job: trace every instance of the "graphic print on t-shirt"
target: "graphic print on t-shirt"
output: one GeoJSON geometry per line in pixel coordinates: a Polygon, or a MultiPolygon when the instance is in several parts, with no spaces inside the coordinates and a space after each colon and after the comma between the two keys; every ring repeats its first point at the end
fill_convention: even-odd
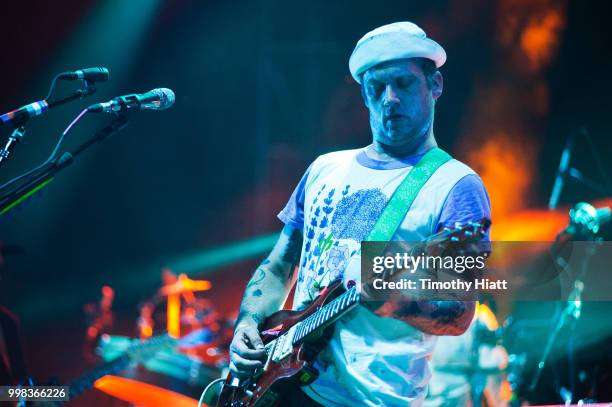
{"type": "Polygon", "coordinates": [[[309,291],[307,295],[311,300],[315,298],[320,288],[325,286],[331,281],[342,278],[345,269],[351,257],[358,251],[360,242],[367,237],[387,204],[388,198],[380,189],[362,189],[350,194],[350,185],[346,185],[342,188],[328,188],[325,183],[316,194],[305,220],[305,235],[304,250],[297,286],[309,291]]]}

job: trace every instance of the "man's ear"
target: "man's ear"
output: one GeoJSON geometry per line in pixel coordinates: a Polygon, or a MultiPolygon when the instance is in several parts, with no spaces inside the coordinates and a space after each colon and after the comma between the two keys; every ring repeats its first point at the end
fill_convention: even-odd
{"type": "MultiPolygon", "coordinates": [[[[362,100],[366,108],[368,108],[368,106],[365,92],[365,88],[362,81],[361,87],[360,85],[360,90],[362,98],[362,100]]],[[[363,79],[362,80],[363,82],[363,79]]]]}
{"type": "Polygon", "coordinates": [[[433,75],[432,74],[431,82],[432,96],[434,100],[436,100],[442,95],[443,89],[443,79],[442,75],[440,71],[435,71],[433,75]]]}
{"type": "Polygon", "coordinates": [[[370,106],[368,106],[368,98],[365,93],[365,87],[363,84],[363,82],[361,82],[361,86],[359,90],[361,91],[361,100],[363,101],[363,105],[369,109],[367,110],[370,110],[370,106]]]}

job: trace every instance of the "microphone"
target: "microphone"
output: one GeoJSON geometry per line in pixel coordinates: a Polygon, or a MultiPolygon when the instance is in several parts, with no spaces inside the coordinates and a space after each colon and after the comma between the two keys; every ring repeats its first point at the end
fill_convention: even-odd
{"type": "Polygon", "coordinates": [[[87,68],[74,71],[70,71],[62,73],[58,76],[58,79],[67,80],[84,80],[89,82],[104,81],[108,81],[109,77],[109,72],[107,68],[103,67],[96,67],[92,68],[87,68]]]}
{"type": "Polygon", "coordinates": [[[567,141],[565,147],[562,153],[557,173],[549,201],[548,208],[551,210],[556,208],[564,185],[565,177],[567,173],[570,161],[571,155],[571,151],[573,147],[573,137],[571,134],[567,141]]]}
{"type": "Polygon", "coordinates": [[[142,110],[164,110],[172,106],[175,101],[175,95],[173,91],[167,88],[157,88],[143,94],[132,94],[116,97],[107,102],[94,104],[87,108],[88,112],[97,113],[112,113],[134,108],[142,110]]]}
{"type": "MultiPolygon", "coordinates": [[[[58,101],[52,101],[42,100],[34,102],[4,114],[0,115],[0,125],[11,125],[18,127],[22,125],[31,118],[42,114],[52,107],[66,103],[77,98],[82,98],[93,93],[93,87],[88,87],[88,89],[77,90],[72,96],[58,101]]],[[[102,81],[107,81],[109,77],[109,72],[107,68],[102,67],[88,68],[75,71],[61,73],[57,78],[67,80],[71,80],[82,79],[89,82],[102,81]]]]}

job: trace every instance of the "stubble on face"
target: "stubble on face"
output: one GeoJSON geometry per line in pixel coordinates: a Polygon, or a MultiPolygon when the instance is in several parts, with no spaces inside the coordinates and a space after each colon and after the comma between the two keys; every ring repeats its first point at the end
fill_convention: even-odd
{"type": "Polygon", "coordinates": [[[398,60],[382,64],[367,71],[363,77],[364,95],[370,114],[370,124],[373,136],[373,144],[375,149],[396,155],[400,154],[408,155],[420,149],[434,138],[431,129],[433,121],[433,111],[434,103],[431,89],[423,72],[418,64],[409,60],[398,60]]]}

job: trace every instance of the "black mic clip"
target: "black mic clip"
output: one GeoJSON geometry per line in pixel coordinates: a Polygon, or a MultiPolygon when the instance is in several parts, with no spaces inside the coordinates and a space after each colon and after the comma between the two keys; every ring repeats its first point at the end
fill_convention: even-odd
{"type": "Polygon", "coordinates": [[[84,88],[76,90],[74,95],[78,95],[79,98],[84,98],[93,94],[98,90],[95,86],[95,82],[86,80],[84,80],[84,88]]]}
{"type": "Polygon", "coordinates": [[[83,80],[84,82],[93,84],[94,82],[101,81],[108,81],[109,77],[109,72],[107,68],[103,67],[96,67],[92,68],[79,69],[75,71],[71,71],[62,73],[58,76],[58,79],[65,80],[83,80]]]}
{"type": "Polygon", "coordinates": [[[95,84],[97,82],[104,82],[109,80],[109,70],[104,67],[95,67],[93,68],[85,68],[74,71],[70,71],[59,74],[56,78],[63,80],[81,80],[84,86],[73,93],[73,97],[78,98],[84,98],[93,94],[97,91],[95,84]]]}

